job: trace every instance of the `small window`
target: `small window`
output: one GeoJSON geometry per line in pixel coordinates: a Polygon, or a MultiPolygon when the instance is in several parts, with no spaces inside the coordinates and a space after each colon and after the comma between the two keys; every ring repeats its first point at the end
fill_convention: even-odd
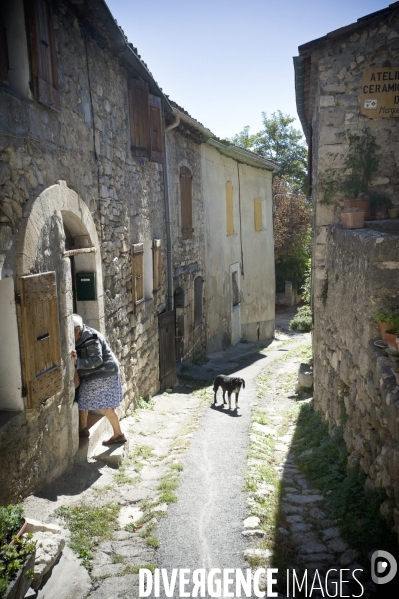
{"type": "Polygon", "coordinates": [[[262,231],[263,229],[262,205],[262,200],[260,199],[255,199],[254,202],[254,215],[255,231],[262,231]]]}
{"type": "Polygon", "coordinates": [[[31,93],[29,85],[31,76],[28,52],[28,42],[26,32],[24,4],[23,0],[7,0],[1,2],[0,15],[0,82],[8,86],[9,88],[26,97],[31,98],[31,93]]]}
{"type": "Polygon", "coordinates": [[[238,280],[238,271],[233,271],[232,274],[232,302],[233,306],[236,306],[240,304],[240,294],[238,280]]]}
{"type": "Polygon", "coordinates": [[[58,78],[54,34],[51,4],[48,0],[36,0],[28,4],[29,8],[28,18],[30,38],[32,66],[33,84],[36,100],[54,110],[60,110],[60,98],[58,88],[58,78]]]}
{"type": "Polygon", "coordinates": [[[190,169],[184,165],[180,170],[180,189],[181,213],[182,239],[191,239],[193,234],[192,221],[192,175],[190,169]]]}
{"type": "Polygon", "coordinates": [[[144,301],[145,297],[144,296],[144,245],[141,243],[132,245],[132,284],[133,302],[136,306],[144,301]]]}
{"type": "Polygon", "coordinates": [[[230,181],[226,183],[226,217],[227,225],[226,227],[227,235],[232,235],[234,232],[233,208],[233,187],[230,181]]]}
{"type": "Polygon", "coordinates": [[[200,276],[195,279],[194,284],[194,326],[196,326],[202,322],[203,302],[203,280],[201,276],[200,276]]]}
{"type": "Polygon", "coordinates": [[[162,280],[162,267],[161,244],[161,239],[154,239],[153,242],[153,292],[155,293],[161,288],[162,280]]]}

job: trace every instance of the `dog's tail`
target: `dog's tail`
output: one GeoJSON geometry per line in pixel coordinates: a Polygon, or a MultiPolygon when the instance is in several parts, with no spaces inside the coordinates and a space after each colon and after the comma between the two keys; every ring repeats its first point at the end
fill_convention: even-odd
{"type": "Polygon", "coordinates": [[[242,380],[243,388],[245,388],[245,382],[243,378],[242,380]]]}

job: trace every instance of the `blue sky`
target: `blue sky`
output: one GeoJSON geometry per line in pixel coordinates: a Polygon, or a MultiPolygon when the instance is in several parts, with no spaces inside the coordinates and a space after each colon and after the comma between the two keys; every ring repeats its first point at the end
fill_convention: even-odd
{"type": "Polygon", "coordinates": [[[353,22],[358,18],[386,7],[390,2],[375,0],[273,0],[153,0],[146,2],[134,0],[106,0],[113,14],[129,39],[136,47],[163,91],[193,116],[220,137],[230,137],[249,124],[252,134],[262,128],[261,114],[263,110],[269,115],[279,109],[296,117],[293,59],[299,45],[320,37],[337,28],[353,22]]]}

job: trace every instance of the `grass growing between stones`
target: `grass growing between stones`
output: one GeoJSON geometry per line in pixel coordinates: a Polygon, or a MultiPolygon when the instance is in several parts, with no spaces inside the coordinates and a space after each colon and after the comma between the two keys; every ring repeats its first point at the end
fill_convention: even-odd
{"type": "Polygon", "coordinates": [[[335,520],[341,531],[342,536],[351,546],[359,551],[362,560],[366,560],[368,552],[376,548],[385,550],[394,554],[398,554],[396,538],[380,513],[380,506],[387,498],[383,491],[365,489],[366,475],[359,469],[348,469],[347,464],[348,454],[341,430],[338,426],[330,437],[328,430],[328,426],[313,409],[311,404],[301,405],[294,438],[297,463],[313,484],[324,492],[328,492],[327,501],[331,518],[335,520]]]}
{"type": "Polygon", "coordinates": [[[126,473],[133,471],[136,473],[140,472],[144,465],[142,460],[148,460],[152,455],[153,447],[146,445],[140,445],[134,448],[133,452],[125,456],[114,477],[115,482],[119,484],[137,484],[140,480],[140,476],[131,476],[126,473]]]}
{"type": "Polygon", "coordinates": [[[87,568],[91,568],[91,563],[93,556],[91,552],[93,547],[103,541],[111,538],[115,528],[120,508],[117,504],[111,503],[97,507],[83,502],[74,506],[61,506],[55,512],[56,515],[64,520],[71,533],[71,537],[70,546],[82,560],[82,564],[87,568]]]}

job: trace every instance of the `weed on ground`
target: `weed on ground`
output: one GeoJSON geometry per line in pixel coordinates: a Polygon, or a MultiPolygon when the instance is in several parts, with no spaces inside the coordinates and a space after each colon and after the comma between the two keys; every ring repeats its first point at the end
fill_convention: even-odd
{"type": "Polygon", "coordinates": [[[92,551],[93,547],[99,544],[100,542],[111,538],[115,528],[120,508],[117,504],[109,503],[103,506],[94,506],[83,502],[74,506],[61,506],[55,511],[55,515],[63,519],[71,533],[70,546],[82,560],[82,564],[87,568],[91,568],[91,562],[93,558],[92,551]]]}

